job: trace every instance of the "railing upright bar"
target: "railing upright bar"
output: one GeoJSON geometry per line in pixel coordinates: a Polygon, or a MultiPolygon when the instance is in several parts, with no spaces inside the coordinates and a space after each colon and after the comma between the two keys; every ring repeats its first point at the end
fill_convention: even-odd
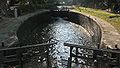
{"type": "Polygon", "coordinates": [[[117,58],[117,62],[118,68],[120,68],[120,53],[117,58]]]}
{"type": "Polygon", "coordinates": [[[72,62],[72,51],[73,47],[70,47],[70,55],[69,62],[70,60],[69,64],[69,68],[71,68],[72,62]]]}
{"type": "Polygon", "coordinates": [[[0,68],[4,68],[4,63],[3,65],[4,59],[4,57],[3,52],[0,52],[0,68]]]}
{"type": "Polygon", "coordinates": [[[76,54],[75,61],[76,65],[78,62],[77,55],[78,57],[78,47],[76,47],[76,54]]]}
{"type": "Polygon", "coordinates": [[[22,68],[23,68],[22,56],[22,52],[20,48],[17,52],[17,57],[19,61],[19,67],[22,68]]]}
{"type": "Polygon", "coordinates": [[[49,48],[50,47],[46,46],[47,50],[47,68],[50,68],[50,61],[49,52],[49,48]]]}
{"type": "MultiPolygon", "coordinates": [[[[3,65],[4,59],[4,51],[0,51],[0,68],[4,68],[4,63],[3,65]]],[[[1,42],[1,49],[4,48],[4,42],[1,42]]]]}

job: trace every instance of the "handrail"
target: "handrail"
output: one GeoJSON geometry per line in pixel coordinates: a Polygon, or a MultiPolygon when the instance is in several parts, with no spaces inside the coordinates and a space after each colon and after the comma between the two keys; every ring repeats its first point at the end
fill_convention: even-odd
{"type": "MultiPolygon", "coordinates": [[[[15,57],[15,55],[18,60],[20,68],[23,68],[23,61],[22,59],[23,57],[22,58],[23,54],[22,49],[24,49],[36,47],[45,46],[47,51],[46,53],[47,57],[45,58],[47,58],[46,62],[47,64],[47,68],[50,68],[50,64],[51,66],[50,61],[49,54],[50,50],[49,52],[49,46],[55,44],[57,44],[57,42],[50,42],[52,43],[47,43],[37,44],[25,46],[20,47],[8,48],[0,49],[1,54],[0,59],[3,59],[5,57],[9,57],[7,58],[11,57],[15,57]],[[8,51],[9,50],[16,50],[14,51],[18,50],[18,53],[14,55],[12,55],[4,56],[4,51],[8,51]]],[[[1,62],[0,60],[0,65],[1,67],[0,68],[4,68],[4,61],[6,60],[2,60],[1,62]]],[[[10,62],[11,62],[11,61],[10,60],[10,62]]]]}
{"type": "Polygon", "coordinates": [[[47,43],[37,44],[25,46],[20,47],[8,48],[0,49],[0,51],[4,51],[11,50],[23,49],[35,47],[43,46],[47,46],[52,45],[57,43],[58,42],[53,42],[51,43],[47,43]]]}
{"type": "Polygon", "coordinates": [[[68,43],[64,43],[65,46],[72,47],[80,48],[85,49],[92,50],[96,50],[105,52],[114,53],[120,53],[120,50],[115,49],[117,50],[107,49],[99,49],[88,46],[84,46],[79,44],[74,44],[68,43]]]}
{"type": "MultiPolygon", "coordinates": [[[[120,50],[118,49],[114,50],[110,49],[99,49],[88,46],[84,46],[80,44],[74,44],[68,43],[64,43],[64,45],[70,47],[70,57],[68,59],[68,68],[72,68],[73,57],[72,59],[73,56],[75,58],[74,61],[76,64],[81,64],[81,63],[77,61],[79,61],[78,58],[85,60],[83,59],[85,59],[88,63],[90,59],[92,62],[92,64],[91,62],[87,64],[91,64],[89,65],[96,67],[94,68],[102,68],[100,63],[104,63],[109,62],[107,63],[108,65],[105,64],[105,66],[109,66],[111,68],[110,64],[111,66],[111,62],[113,66],[114,63],[116,67],[117,66],[119,68],[120,68],[120,50]],[[80,52],[79,51],[80,49],[87,50],[85,53],[86,53],[88,54],[84,55],[84,52],[80,52]],[[88,55],[91,54],[90,56],[88,55]],[[73,50],[74,48],[74,52],[73,50]],[[89,52],[90,50],[90,54],[89,52]],[[113,62],[114,61],[116,62],[113,62]]],[[[85,65],[87,65],[86,62],[85,65]]]]}
{"type": "Polygon", "coordinates": [[[92,48],[88,46],[84,46],[81,44],[74,44],[68,43],[64,43],[65,46],[72,47],[80,48],[87,49],[92,50],[90,49],[94,49],[96,48],[92,48]]]}

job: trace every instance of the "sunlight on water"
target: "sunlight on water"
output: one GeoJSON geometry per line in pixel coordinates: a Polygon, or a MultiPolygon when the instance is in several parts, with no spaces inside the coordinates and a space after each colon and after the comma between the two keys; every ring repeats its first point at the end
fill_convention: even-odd
{"type": "MultiPolygon", "coordinates": [[[[71,22],[65,20],[61,18],[57,18],[56,22],[55,20],[54,23],[50,24],[46,27],[42,29],[42,32],[41,29],[39,27],[35,29],[34,33],[36,34],[34,38],[35,38],[37,42],[37,39],[43,40],[43,42],[58,42],[54,47],[55,49],[53,53],[50,53],[55,55],[52,55],[52,56],[54,60],[53,64],[57,64],[56,65],[59,66],[59,68],[61,68],[62,64],[62,60],[67,60],[69,56],[69,48],[64,46],[63,44],[66,42],[77,44],[89,45],[91,44],[91,40],[90,42],[91,38],[90,36],[87,32],[87,31],[80,26],[71,22]]],[[[56,66],[54,65],[52,65],[54,66],[56,66]]]]}

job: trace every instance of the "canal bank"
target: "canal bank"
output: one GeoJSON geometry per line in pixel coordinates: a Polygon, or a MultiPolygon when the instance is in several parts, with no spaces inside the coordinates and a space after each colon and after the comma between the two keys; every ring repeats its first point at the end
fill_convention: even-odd
{"type": "Polygon", "coordinates": [[[50,21],[53,20],[55,18],[59,18],[59,17],[67,21],[72,22],[83,27],[90,35],[92,38],[92,45],[97,47],[98,46],[99,46],[101,42],[100,43],[101,39],[101,30],[99,26],[94,20],[90,19],[90,18],[78,13],[66,11],[58,11],[60,12],[56,11],[47,11],[49,12],[45,12],[41,14],[39,14],[29,18],[28,20],[24,21],[23,25],[22,23],[17,32],[17,36],[19,39],[20,43],[25,44],[25,43],[27,44],[32,43],[28,41],[30,41],[30,38],[34,37],[30,34],[33,34],[30,32],[33,32],[33,29],[34,31],[37,26],[38,28],[38,25],[42,25],[41,28],[43,28],[52,22],[50,21]],[[24,30],[25,29],[27,30],[24,30]],[[30,43],[27,43],[28,42],[30,43]]]}
{"type": "MultiPolygon", "coordinates": [[[[41,12],[38,12],[40,11],[37,12],[28,14],[17,18],[14,18],[8,19],[0,23],[0,27],[1,25],[0,30],[0,40],[1,42],[5,42],[5,45],[9,46],[12,45],[16,40],[17,42],[16,32],[21,23],[22,23],[29,18],[41,12]]],[[[120,36],[116,29],[108,23],[105,21],[93,16],[87,15],[89,14],[81,13],[77,11],[79,13],[87,16],[98,22],[97,25],[98,23],[102,30],[102,46],[103,44],[102,48],[107,46],[111,48],[114,48],[114,45],[117,44],[119,45],[118,47],[120,48],[120,45],[118,44],[120,44],[119,40],[120,42],[120,36]]],[[[76,12],[75,10],[74,12],[76,12]]]]}
{"type": "MultiPolygon", "coordinates": [[[[6,46],[10,46],[11,45],[17,41],[18,41],[18,38],[16,33],[21,24],[23,23],[28,19],[32,17],[41,13],[41,11],[40,11],[33,13],[23,16],[16,18],[10,19],[6,21],[1,24],[1,27],[4,27],[0,29],[1,34],[0,37],[0,41],[4,42],[6,46]]],[[[100,26],[97,25],[96,27],[96,23],[92,23],[93,21],[92,19],[89,24],[86,22],[89,22],[90,18],[87,17],[87,18],[84,16],[80,16],[82,15],[73,12],[67,13],[69,12],[64,12],[58,13],[60,12],[55,12],[54,16],[55,15],[61,15],[62,17],[66,16],[70,19],[69,20],[75,23],[80,25],[88,31],[93,38],[94,42],[97,42],[95,43],[96,45],[99,41],[100,44],[99,39],[100,41],[100,28],[96,28],[100,26]],[[94,27],[94,28],[91,26],[92,24],[94,27]],[[79,23],[80,22],[82,23],[79,23]]],[[[44,10],[43,12],[45,12],[44,10]]]]}
{"type": "MultiPolygon", "coordinates": [[[[11,45],[16,41],[17,41],[16,33],[18,28],[21,24],[22,23],[29,18],[37,14],[42,13],[38,11],[37,12],[31,13],[20,17],[16,18],[9,19],[5,21],[0,23],[1,28],[0,29],[0,40],[1,42],[5,42],[5,45],[10,46],[11,45]]],[[[114,48],[115,43],[116,44],[120,44],[119,40],[120,42],[120,36],[115,28],[108,23],[96,17],[88,15],[88,14],[77,12],[81,14],[82,14],[91,18],[97,22],[97,25],[98,23],[102,30],[102,45],[105,45],[101,47],[105,47],[108,46],[114,48]],[[112,40],[111,38],[112,36],[112,40]]],[[[74,12],[76,12],[75,10],[74,12]]]]}
{"type": "Polygon", "coordinates": [[[84,13],[78,12],[80,11],[73,10],[71,11],[76,12],[84,15],[88,17],[89,17],[95,21],[96,21],[96,23],[100,26],[102,33],[101,44],[101,48],[105,48],[110,47],[108,48],[114,49],[116,44],[118,45],[118,48],[120,48],[120,35],[116,29],[110,24],[104,20],[101,19],[97,17],[84,13]]]}

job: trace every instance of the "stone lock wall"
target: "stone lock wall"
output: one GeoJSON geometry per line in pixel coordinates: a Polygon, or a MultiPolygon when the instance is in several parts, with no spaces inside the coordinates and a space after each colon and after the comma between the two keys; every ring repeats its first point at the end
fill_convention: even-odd
{"type": "Polygon", "coordinates": [[[59,11],[47,11],[41,14],[38,14],[34,16],[31,17],[25,21],[24,22],[19,28],[17,32],[17,36],[20,42],[30,42],[30,39],[29,41],[25,41],[24,39],[28,39],[28,36],[30,36],[29,34],[38,26],[36,25],[40,25],[47,26],[48,23],[45,23],[51,20],[53,16],[54,17],[60,17],[67,20],[80,25],[89,32],[90,36],[92,36],[92,40],[94,44],[95,45],[99,45],[101,42],[101,37],[102,35],[101,30],[99,26],[94,20],[89,17],[86,16],[79,13],[74,12],[62,11],[57,12],[59,11]],[[43,22],[41,23],[40,23],[41,20],[43,22]],[[44,24],[41,24],[43,23],[44,21],[44,24]]]}

